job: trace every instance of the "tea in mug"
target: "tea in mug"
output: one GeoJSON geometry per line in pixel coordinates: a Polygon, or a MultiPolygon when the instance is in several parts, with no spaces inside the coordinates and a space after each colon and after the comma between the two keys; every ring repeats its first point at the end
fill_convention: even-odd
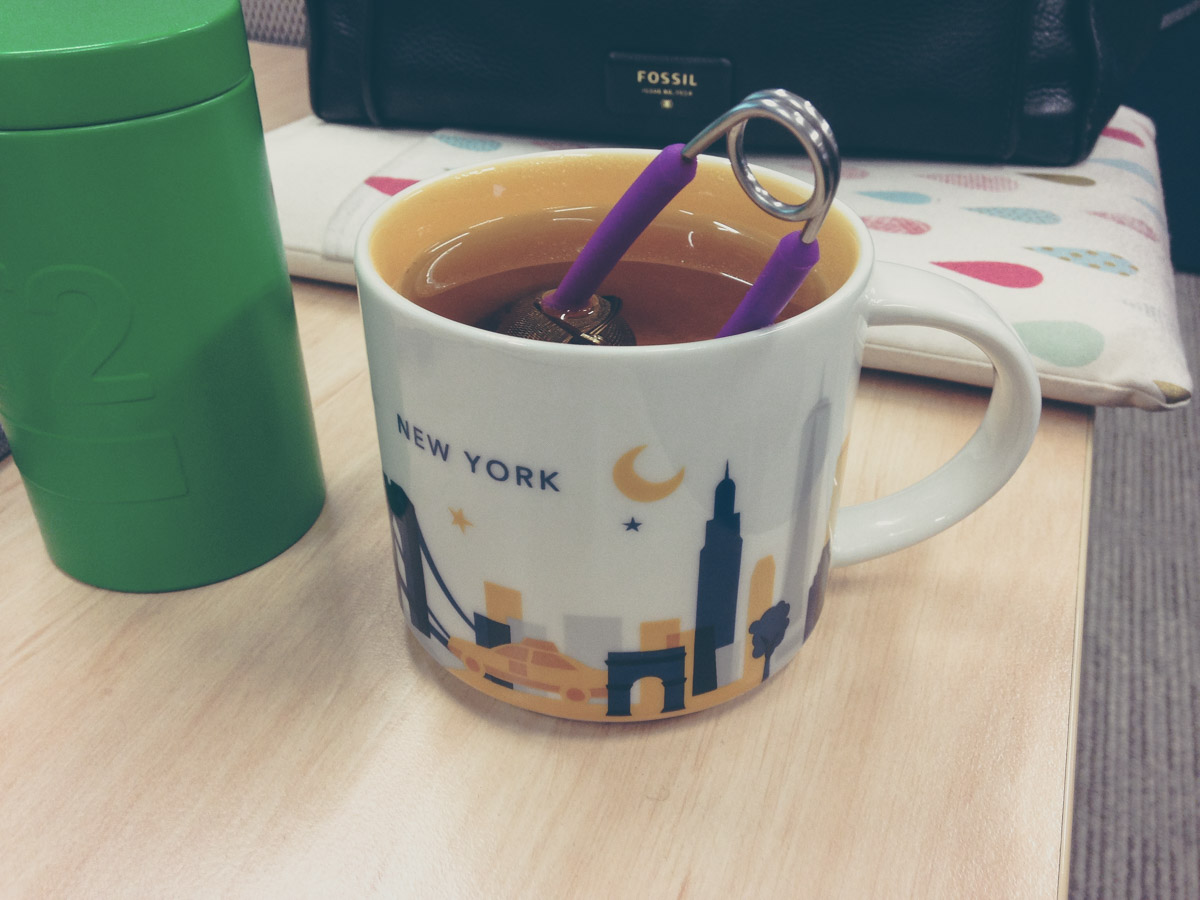
{"type": "MultiPolygon", "coordinates": [[[[596,293],[622,298],[621,314],[641,346],[699,341],[714,338],[738,305],[774,248],[775,236],[751,234],[678,211],[670,211],[652,224],[604,281],[596,293]]],[[[484,327],[505,306],[556,289],[605,211],[591,208],[564,215],[562,210],[546,210],[485,223],[423,253],[409,269],[398,291],[418,305],[458,322],[484,327]]],[[[779,316],[783,320],[813,307],[830,292],[819,268],[803,284],[779,316]]]]}

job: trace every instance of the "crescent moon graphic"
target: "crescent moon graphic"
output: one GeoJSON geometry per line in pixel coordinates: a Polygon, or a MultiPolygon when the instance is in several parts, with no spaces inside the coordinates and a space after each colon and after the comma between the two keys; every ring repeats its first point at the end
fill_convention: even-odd
{"type": "Polygon", "coordinates": [[[647,445],[641,445],[633,448],[621,456],[613,466],[612,475],[615,486],[630,500],[643,503],[650,503],[666,498],[678,488],[684,477],[685,469],[681,468],[675,475],[665,481],[655,482],[646,480],[637,473],[634,467],[634,461],[647,445]]]}

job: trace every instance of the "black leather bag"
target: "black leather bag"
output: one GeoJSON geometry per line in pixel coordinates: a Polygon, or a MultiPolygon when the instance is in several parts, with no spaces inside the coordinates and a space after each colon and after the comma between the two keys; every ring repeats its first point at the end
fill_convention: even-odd
{"type": "MultiPolygon", "coordinates": [[[[1159,9],[1151,0],[753,0],[597,0],[522,0],[503,4],[478,0],[307,0],[310,26],[309,62],[312,109],[330,122],[435,128],[446,126],[654,146],[686,139],[754,89],[784,87],[812,101],[830,121],[844,153],[1066,165],[1085,157],[1121,100],[1122,91],[1157,30],[1159,9]]],[[[747,132],[747,145],[764,149],[795,146],[781,129],[755,122],[747,132]]]]}

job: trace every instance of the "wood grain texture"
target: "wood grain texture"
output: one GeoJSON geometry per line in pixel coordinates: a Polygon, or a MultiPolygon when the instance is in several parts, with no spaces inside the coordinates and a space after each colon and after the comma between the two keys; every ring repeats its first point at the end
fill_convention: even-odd
{"type": "MultiPolygon", "coordinates": [[[[824,616],[803,652],[762,687],[715,710],[663,722],[612,726],[554,720],[497,703],[445,674],[408,635],[398,610],[358,306],[349,289],[297,281],[296,298],[329,495],[312,531],[270,564],[215,586],[165,595],[126,595],[88,588],[59,573],[48,560],[13,463],[0,464],[0,622],[0,884],[13,896],[157,896],[668,897],[1047,897],[1059,891],[1065,866],[1091,418],[1082,408],[1050,405],[1028,460],[998,496],[966,521],[915,548],[832,574],[824,616]]],[[[844,498],[853,503],[908,484],[957,451],[980,420],[984,391],[868,372],[856,408],[844,498]]],[[[303,52],[255,45],[254,55],[267,122],[303,88],[303,52]]]]}

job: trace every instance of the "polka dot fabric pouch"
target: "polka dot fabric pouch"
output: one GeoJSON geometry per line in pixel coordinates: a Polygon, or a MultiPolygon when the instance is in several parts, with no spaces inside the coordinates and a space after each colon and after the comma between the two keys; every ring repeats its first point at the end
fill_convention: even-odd
{"type": "MultiPolygon", "coordinates": [[[[1071,168],[965,165],[893,161],[849,160],[843,167],[839,197],[860,215],[872,233],[879,258],[938,272],[970,287],[994,305],[1015,328],[1037,363],[1045,397],[1098,405],[1130,405],[1159,410],[1188,403],[1192,385],[1176,317],[1174,279],[1151,120],[1123,107],[1104,131],[1090,158],[1071,168]]],[[[872,367],[990,385],[991,367],[971,344],[948,334],[923,329],[895,327],[870,330],[865,363],[872,367]]],[[[768,157],[762,164],[803,176],[805,166],[788,157],[768,157]]]]}
{"type": "MultiPolygon", "coordinates": [[[[844,162],[838,196],[860,215],[871,231],[879,258],[934,271],[964,283],[991,302],[1013,326],[1035,359],[1045,397],[1087,404],[1171,408],[1187,403],[1193,390],[1176,318],[1174,279],[1151,120],[1123,107],[1109,124],[1089,159],[1069,169],[850,159],[844,162]]],[[[579,144],[454,131],[394,132],[334,125],[310,117],[270,133],[266,141],[291,273],[352,283],[351,253],[359,226],[386,198],[424,178],[481,160],[579,144]]],[[[872,367],[975,384],[991,384],[992,371],[981,352],[964,340],[930,329],[887,327],[870,329],[864,363],[872,367]]],[[[798,156],[752,156],[764,165],[806,179],[808,161],[798,156]]]]}

